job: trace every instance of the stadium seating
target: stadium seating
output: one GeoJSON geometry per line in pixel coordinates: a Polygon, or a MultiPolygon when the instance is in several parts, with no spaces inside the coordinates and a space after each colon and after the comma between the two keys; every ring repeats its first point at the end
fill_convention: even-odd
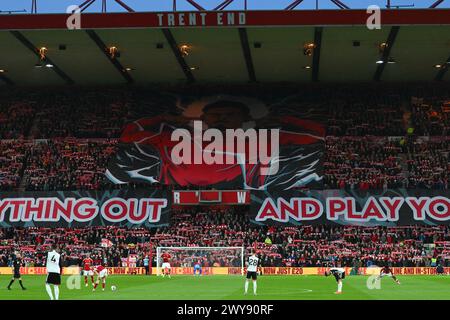
{"type": "Polygon", "coordinates": [[[42,190],[46,191],[83,189],[94,190],[105,187],[106,180],[104,176],[105,169],[109,158],[114,152],[117,141],[107,139],[101,140],[66,139],[62,140],[47,140],[33,144],[27,154],[26,168],[24,172],[25,185],[27,190],[37,191],[42,190]]]}
{"type": "MultiPolygon", "coordinates": [[[[15,229],[0,229],[0,266],[8,265],[15,249],[20,247],[28,266],[42,266],[46,248],[54,241],[64,245],[67,265],[78,264],[82,256],[89,252],[95,260],[117,267],[128,254],[137,254],[139,266],[145,254],[149,252],[149,243],[155,246],[242,246],[249,248],[256,244],[263,254],[262,261],[263,266],[320,266],[333,259],[339,259],[349,266],[366,266],[388,260],[393,266],[428,266],[432,257],[439,257],[445,266],[450,266],[450,231],[448,227],[415,226],[391,228],[383,227],[364,228],[345,226],[258,227],[245,220],[245,214],[235,209],[209,209],[203,212],[194,209],[175,211],[172,216],[172,226],[152,230],[103,227],[76,229],[55,229],[50,234],[46,228],[15,229]],[[99,248],[102,239],[107,239],[115,245],[99,248]]],[[[298,108],[314,118],[327,121],[326,150],[324,160],[324,189],[363,189],[410,188],[449,189],[450,167],[449,155],[450,97],[448,90],[412,87],[407,89],[392,88],[388,91],[367,88],[359,90],[327,90],[314,88],[301,94],[301,98],[287,99],[282,103],[298,108]]],[[[151,92],[109,89],[90,91],[75,87],[69,91],[34,91],[18,97],[13,91],[0,93],[0,191],[46,191],[118,188],[133,188],[137,185],[114,186],[104,176],[109,157],[115,152],[122,128],[128,121],[146,113],[167,111],[167,100],[174,97],[162,97],[151,92]]],[[[276,100],[284,90],[280,88],[275,92],[254,88],[236,90],[218,86],[213,91],[234,94],[250,94],[263,97],[268,101],[276,100]]],[[[205,266],[239,265],[239,261],[225,253],[210,253],[204,262],[205,266]]],[[[186,254],[176,254],[174,265],[189,264],[186,254]]],[[[200,89],[190,88],[190,95],[205,94],[200,89]]]]}
{"type": "MultiPolygon", "coordinates": [[[[324,159],[325,188],[376,189],[401,187],[416,188],[448,189],[448,134],[450,108],[448,90],[416,87],[407,89],[391,88],[382,95],[378,88],[361,90],[345,88],[341,90],[312,89],[299,97],[279,88],[272,93],[253,87],[244,92],[274,100],[282,94],[292,95],[282,103],[303,110],[311,117],[327,122],[326,152],[324,159]]],[[[163,112],[168,110],[167,103],[174,99],[150,91],[105,89],[93,91],[78,89],[75,93],[64,90],[31,92],[19,99],[12,93],[2,93],[2,102],[0,106],[0,140],[16,139],[8,143],[8,153],[2,153],[0,184],[2,190],[55,190],[114,188],[103,176],[108,158],[113,152],[122,128],[129,120],[152,111],[163,112]],[[22,155],[22,145],[27,145],[26,153],[22,155]],[[6,155],[15,163],[9,165],[6,155]]],[[[236,92],[229,88],[220,86],[211,90],[227,91],[232,94],[243,94],[242,90],[236,92]]],[[[189,94],[200,94],[195,91],[189,94]]]]}
{"type": "MultiPolygon", "coordinates": [[[[430,266],[431,258],[436,257],[446,266],[450,266],[450,228],[445,226],[368,227],[340,226],[261,227],[250,224],[241,209],[214,209],[180,209],[173,212],[171,226],[155,229],[128,229],[116,227],[92,227],[76,229],[60,228],[56,229],[40,228],[16,228],[0,229],[0,266],[7,266],[15,249],[20,248],[27,266],[43,266],[46,249],[55,242],[62,246],[66,259],[65,265],[78,265],[85,254],[89,253],[95,262],[101,262],[111,266],[122,266],[122,257],[127,257],[131,254],[137,254],[136,266],[142,266],[143,257],[151,252],[155,259],[156,246],[244,246],[248,251],[255,247],[261,252],[262,266],[324,266],[331,261],[338,259],[346,265],[363,267],[388,262],[393,266],[403,267],[420,266],[430,266]],[[102,246],[98,245],[110,240],[110,245],[102,246]]],[[[240,266],[240,257],[231,255],[225,251],[211,252],[202,257],[204,266],[240,266]]],[[[172,261],[173,266],[191,266],[188,262],[192,261],[192,253],[174,254],[172,261]]]]}

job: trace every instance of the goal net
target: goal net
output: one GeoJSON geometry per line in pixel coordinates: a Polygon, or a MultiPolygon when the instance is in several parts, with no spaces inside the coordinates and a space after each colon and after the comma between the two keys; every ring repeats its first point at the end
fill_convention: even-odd
{"type": "Polygon", "coordinates": [[[167,257],[171,268],[182,268],[181,271],[184,274],[194,274],[194,265],[198,263],[202,269],[202,274],[211,274],[212,267],[225,267],[230,268],[228,274],[235,274],[242,275],[244,271],[244,247],[157,247],[156,256],[157,276],[162,275],[163,254],[166,253],[165,257],[167,257]]]}

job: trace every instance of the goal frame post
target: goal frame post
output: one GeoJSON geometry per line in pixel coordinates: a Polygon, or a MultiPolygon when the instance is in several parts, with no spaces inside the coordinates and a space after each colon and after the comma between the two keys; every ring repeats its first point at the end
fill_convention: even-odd
{"type": "Polygon", "coordinates": [[[235,250],[239,249],[241,253],[241,258],[240,256],[241,264],[241,275],[244,275],[244,271],[245,267],[244,260],[245,247],[243,246],[220,247],[189,247],[183,246],[175,247],[163,246],[159,246],[157,247],[156,248],[156,276],[160,276],[162,274],[161,271],[161,254],[163,250],[182,250],[191,251],[212,250],[210,251],[217,250],[235,250]]]}

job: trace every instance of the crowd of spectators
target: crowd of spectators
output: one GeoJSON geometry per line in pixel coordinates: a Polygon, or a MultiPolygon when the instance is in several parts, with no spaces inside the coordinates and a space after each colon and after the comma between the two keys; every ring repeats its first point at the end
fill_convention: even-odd
{"type": "Polygon", "coordinates": [[[23,139],[26,135],[26,134],[30,129],[35,115],[35,111],[31,103],[21,101],[11,100],[4,101],[0,100],[0,139],[23,139]]]}
{"type": "MultiPolygon", "coordinates": [[[[130,229],[115,227],[59,228],[55,229],[41,228],[14,228],[0,229],[0,266],[10,265],[12,255],[16,251],[20,251],[27,266],[45,266],[45,251],[54,243],[60,246],[64,255],[66,266],[79,265],[86,255],[91,256],[95,261],[112,267],[123,266],[133,257],[135,266],[143,266],[143,259],[147,256],[153,257],[153,265],[156,266],[156,247],[245,247],[245,256],[253,249],[257,249],[260,254],[262,266],[295,266],[300,267],[325,266],[337,261],[348,267],[366,267],[374,265],[389,264],[397,267],[430,266],[434,257],[444,266],[450,266],[450,226],[430,226],[368,227],[325,225],[292,227],[258,226],[250,223],[240,209],[192,209],[174,210],[170,226],[147,230],[138,228],[130,229]]],[[[171,261],[173,266],[188,266],[200,259],[204,266],[222,266],[237,267],[241,266],[241,257],[240,250],[224,250],[207,251],[168,251],[173,257],[171,261]]]]}
{"type": "Polygon", "coordinates": [[[35,143],[27,152],[27,165],[24,171],[24,179],[26,179],[26,190],[35,191],[82,190],[98,190],[107,185],[107,180],[104,176],[108,161],[113,153],[114,154],[117,141],[108,139],[65,139],[63,140],[46,140],[39,143],[35,143]]]}
{"type": "Polygon", "coordinates": [[[3,140],[2,142],[0,139],[0,191],[10,191],[16,189],[20,184],[24,166],[26,153],[30,146],[30,143],[23,141],[3,140]]]}
{"type": "Polygon", "coordinates": [[[390,141],[385,137],[339,137],[329,136],[326,140],[326,149],[324,165],[325,175],[325,189],[359,189],[361,190],[394,188],[403,186],[402,168],[401,163],[402,160],[401,155],[402,149],[397,141],[390,141]]]}
{"type": "MultiPolygon", "coordinates": [[[[91,227],[75,229],[17,228],[0,229],[0,266],[10,265],[13,252],[20,249],[28,266],[42,266],[49,246],[55,242],[61,245],[67,265],[78,264],[87,253],[98,263],[120,267],[131,255],[139,267],[149,252],[154,257],[157,246],[244,246],[247,251],[256,246],[262,252],[262,266],[321,266],[338,259],[348,266],[367,266],[387,261],[394,266],[429,266],[432,258],[439,258],[445,266],[450,266],[450,228],[446,226],[373,227],[367,228],[344,226],[263,227],[250,224],[244,213],[236,209],[211,209],[206,212],[194,209],[174,211],[170,226],[150,230],[113,227],[91,227]]],[[[382,189],[402,187],[409,188],[449,189],[450,155],[449,136],[450,118],[449,91],[440,89],[419,90],[394,90],[387,92],[370,89],[356,91],[314,88],[298,97],[281,101],[285,110],[298,110],[299,114],[316,119],[327,119],[326,150],[324,160],[324,189],[382,189]]],[[[110,156],[115,153],[118,138],[125,123],[139,116],[165,112],[183,102],[173,96],[163,97],[135,89],[118,89],[90,90],[79,88],[71,88],[64,91],[43,90],[17,94],[0,92],[0,191],[46,191],[115,188],[104,175],[110,156]]],[[[174,264],[187,266],[200,256],[205,266],[238,266],[241,262],[235,251],[199,252],[194,258],[187,253],[174,252],[174,264]]],[[[280,92],[251,88],[242,93],[230,89],[229,94],[251,94],[280,104],[280,92]]],[[[185,94],[204,96],[204,90],[187,88],[185,94]]]]}
{"type": "MultiPolygon", "coordinates": [[[[376,88],[331,90],[314,88],[300,96],[280,88],[271,92],[252,86],[245,93],[259,96],[275,107],[281,104],[284,110],[297,110],[301,116],[317,119],[327,119],[326,153],[324,159],[324,187],[344,189],[423,188],[448,189],[449,156],[448,133],[450,108],[448,90],[432,88],[400,88],[389,90],[376,88]],[[282,94],[290,97],[279,102],[282,94]],[[424,140],[422,136],[430,137],[431,141],[424,140]]],[[[166,112],[184,101],[177,101],[175,94],[158,94],[149,90],[105,88],[101,90],[74,88],[57,90],[46,89],[26,92],[18,99],[16,95],[5,93],[0,94],[0,142],[1,153],[0,164],[0,189],[5,190],[42,190],[117,188],[103,176],[110,156],[114,151],[123,126],[131,119],[150,113],[166,112]],[[15,139],[5,143],[6,139],[15,139]]],[[[202,91],[178,89],[181,95],[201,95],[202,91]]],[[[243,94],[238,89],[216,88],[232,94],[243,94]]]]}
{"type": "MultiPolygon", "coordinates": [[[[328,136],[326,140],[326,150],[324,160],[324,189],[356,189],[363,190],[374,189],[403,188],[448,189],[450,169],[450,141],[447,137],[392,139],[385,137],[340,137],[328,136]]],[[[109,160],[116,151],[118,139],[72,139],[20,140],[0,140],[0,190],[5,191],[17,190],[22,180],[24,189],[29,191],[88,190],[119,187],[112,184],[104,175],[109,160]]]]}
{"type": "Polygon", "coordinates": [[[372,106],[361,103],[350,105],[343,100],[335,101],[333,105],[329,107],[327,126],[327,134],[331,136],[401,136],[405,134],[405,126],[403,116],[403,110],[399,108],[399,104],[383,105],[372,106]]]}
{"type": "Polygon", "coordinates": [[[426,98],[412,98],[411,103],[412,119],[412,126],[415,134],[425,136],[446,136],[450,134],[450,98],[444,99],[440,97],[431,97],[427,96],[426,98]]]}
{"type": "Polygon", "coordinates": [[[412,140],[404,146],[405,152],[407,156],[407,173],[408,177],[407,184],[407,188],[420,188],[443,189],[449,189],[450,175],[450,139],[446,138],[412,140]]]}

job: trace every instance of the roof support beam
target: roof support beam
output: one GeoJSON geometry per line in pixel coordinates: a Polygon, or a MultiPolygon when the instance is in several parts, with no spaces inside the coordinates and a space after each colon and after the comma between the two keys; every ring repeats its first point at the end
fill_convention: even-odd
{"type": "Polygon", "coordinates": [[[116,4],[117,3],[129,12],[135,12],[132,8],[125,4],[123,1],[119,0],[115,0],[116,4]]]}
{"type": "Polygon", "coordinates": [[[319,71],[320,61],[321,45],[322,39],[323,27],[315,27],[314,34],[314,44],[315,46],[313,51],[313,55],[312,76],[312,81],[318,81],[319,79],[319,71]]]}
{"type": "MultiPolygon", "coordinates": [[[[85,10],[95,2],[97,1],[95,0],[87,0],[80,4],[79,7],[82,13],[85,10]]],[[[135,12],[135,11],[121,0],[113,0],[123,8],[129,12],[135,12]]],[[[106,0],[102,0],[102,11],[103,13],[107,12],[107,2],[106,0]]]]}
{"type": "Polygon", "coordinates": [[[170,29],[164,28],[162,31],[171,48],[174,55],[178,63],[186,77],[188,82],[190,83],[195,82],[195,79],[191,71],[191,70],[184,59],[170,29]]]}
{"type": "Polygon", "coordinates": [[[79,7],[81,12],[85,11],[85,10],[95,2],[95,0],[87,0],[83,2],[79,7]]]}
{"type": "Polygon", "coordinates": [[[295,0],[295,1],[288,5],[284,10],[292,10],[294,9],[304,1],[302,0],[295,0]]]}
{"type": "Polygon", "coordinates": [[[32,0],[32,4],[31,11],[32,15],[34,12],[36,15],[37,11],[37,0],[32,0]]]}
{"type": "Polygon", "coordinates": [[[255,71],[253,63],[249,44],[248,39],[247,33],[245,28],[240,28],[238,29],[241,43],[242,50],[243,52],[249,78],[250,83],[251,82],[256,82],[256,78],[255,71]]]}
{"type": "Polygon", "coordinates": [[[189,3],[197,9],[197,10],[201,11],[205,11],[207,10],[198,4],[193,0],[185,0],[189,3]]]}
{"type": "MultiPolygon", "coordinates": [[[[27,48],[36,55],[37,59],[40,59],[39,49],[26,38],[21,32],[17,31],[10,31],[11,34],[20,42],[27,48]]],[[[68,84],[74,84],[74,81],[60,68],[47,56],[45,58],[46,63],[53,65],[52,69],[54,72],[68,84]]]]}
{"type": "Polygon", "coordinates": [[[380,61],[382,61],[382,63],[378,64],[378,66],[374,75],[373,80],[378,81],[380,81],[382,75],[386,65],[388,64],[388,62],[390,55],[391,51],[393,47],[400,28],[399,26],[392,26],[386,42],[386,45],[381,56],[380,61]]]}
{"type": "Polygon", "coordinates": [[[226,0],[224,1],[212,10],[214,11],[219,10],[223,10],[230,4],[235,0],[226,0]]]}
{"type": "Polygon", "coordinates": [[[85,30],[88,35],[94,42],[98,47],[104,54],[105,56],[117,70],[125,80],[129,83],[133,83],[134,81],[130,75],[117,59],[115,56],[113,57],[110,55],[108,47],[107,47],[98,35],[94,30],[85,30]]]}
{"type": "Polygon", "coordinates": [[[450,55],[446,62],[439,70],[435,78],[436,81],[442,81],[445,75],[450,67],[450,55]]]}
{"type": "Polygon", "coordinates": [[[437,1],[433,3],[430,7],[431,8],[435,8],[439,6],[443,1],[444,3],[444,0],[437,0],[437,1]]]}
{"type": "Polygon", "coordinates": [[[0,80],[4,81],[7,85],[14,85],[14,82],[8,77],[2,73],[0,73],[0,80]]]}
{"type": "Polygon", "coordinates": [[[330,0],[341,9],[350,9],[350,7],[349,7],[342,2],[343,1],[337,0],[330,0]]]}

